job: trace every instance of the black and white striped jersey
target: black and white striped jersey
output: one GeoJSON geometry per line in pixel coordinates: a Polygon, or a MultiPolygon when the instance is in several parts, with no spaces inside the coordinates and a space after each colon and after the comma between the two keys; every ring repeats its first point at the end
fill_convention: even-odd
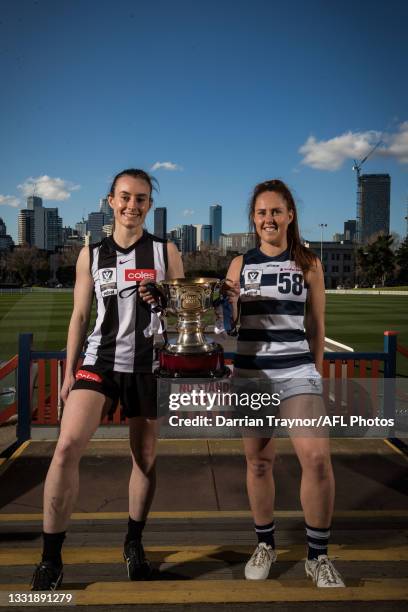
{"type": "Polygon", "coordinates": [[[151,311],[151,307],[139,297],[138,288],[141,281],[146,278],[158,281],[164,280],[167,268],[167,243],[145,231],[136,243],[125,249],[117,245],[111,235],[96,244],[90,245],[90,268],[94,283],[94,288],[97,306],[97,316],[94,329],[87,339],[85,354],[84,365],[90,365],[119,372],[151,372],[153,360],[153,335],[147,331],[157,315],[151,311]]]}
{"type": "Polygon", "coordinates": [[[252,249],[244,255],[240,278],[241,316],[234,370],[237,376],[257,376],[255,370],[261,371],[271,378],[283,378],[295,376],[306,370],[301,367],[315,362],[305,335],[304,320],[307,291],[302,270],[290,258],[288,250],[275,257],[270,257],[264,254],[258,249],[252,249]]]}

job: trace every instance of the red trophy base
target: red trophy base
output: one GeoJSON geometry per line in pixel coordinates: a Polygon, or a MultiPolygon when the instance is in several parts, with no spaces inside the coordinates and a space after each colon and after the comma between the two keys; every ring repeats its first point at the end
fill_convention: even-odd
{"type": "Polygon", "coordinates": [[[159,377],[180,378],[194,378],[198,377],[213,378],[218,378],[229,375],[230,370],[225,366],[223,348],[219,345],[215,345],[215,349],[208,352],[192,353],[175,353],[163,348],[159,350],[159,367],[156,373],[159,377]]]}

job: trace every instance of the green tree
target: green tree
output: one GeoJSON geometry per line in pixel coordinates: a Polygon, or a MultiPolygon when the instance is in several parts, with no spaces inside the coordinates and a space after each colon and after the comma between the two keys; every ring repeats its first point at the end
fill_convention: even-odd
{"type": "Polygon", "coordinates": [[[381,235],[373,242],[357,250],[357,261],[358,273],[360,282],[366,281],[370,284],[379,284],[382,286],[393,276],[395,267],[395,255],[392,250],[393,237],[389,235],[381,235]]]}
{"type": "Polygon", "coordinates": [[[399,247],[396,253],[396,261],[398,268],[398,278],[400,282],[407,283],[408,281],[408,234],[405,239],[401,242],[399,247]]]}
{"type": "Polygon", "coordinates": [[[17,278],[22,284],[28,284],[35,283],[39,280],[45,282],[49,277],[49,264],[47,254],[35,247],[24,246],[15,248],[7,257],[7,264],[9,269],[17,278]]]}
{"type": "Polygon", "coordinates": [[[75,275],[76,263],[80,252],[82,247],[80,246],[75,246],[66,249],[61,253],[59,253],[58,258],[58,262],[56,274],[57,278],[59,282],[65,285],[73,285],[75,281],[75,275]]]}

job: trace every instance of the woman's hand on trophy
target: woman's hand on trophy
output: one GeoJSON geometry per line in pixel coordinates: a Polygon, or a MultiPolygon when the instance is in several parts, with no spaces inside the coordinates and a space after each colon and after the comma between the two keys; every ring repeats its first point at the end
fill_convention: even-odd
{"type": "Polygon", "coordinates": [[[154,296],[152,292],[152,281],[148,279],[145,279],[140,283],[139,288],[139,294],[141,298],[142,299],[146,302],[154,306],[157,305],[157,301],[154,296]]]}
{"type": "Polygon", "coordinates": [[[232,303],[237,301],[240,295],[240,282],[231,280],[227,278],[223,282],[221,289],[222,294],[232,303]]]}

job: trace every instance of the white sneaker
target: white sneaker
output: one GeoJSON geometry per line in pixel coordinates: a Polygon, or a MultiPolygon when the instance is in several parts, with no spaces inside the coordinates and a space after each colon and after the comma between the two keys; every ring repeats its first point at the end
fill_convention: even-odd
{"type": "Polygon", "coordinates": [[[245,567],[245,578],[251,580],[264,580],[268,577],[271,565],[276,561],[277,555],[274,549],[269,545],[263,542],[260,542],[245,567]]]}
{"type": "Polygon", "coordinates": [[[310,560],[306,559],[305,566],[306,575],[311,578],[317,587],[346,587],[339,572],[335,568],[332,562],[327,555],[319,555],[317,560],[313,559],[310,560]]]}

